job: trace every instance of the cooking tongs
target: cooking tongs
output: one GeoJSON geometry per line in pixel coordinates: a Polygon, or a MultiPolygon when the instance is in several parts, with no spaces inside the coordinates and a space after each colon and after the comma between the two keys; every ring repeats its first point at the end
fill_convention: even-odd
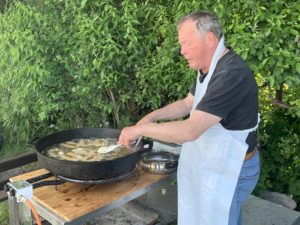
{"type": "MultiPolygon", "coordinates": [[[[99,153],[100,153],[104,154],[115,150],[121,146],[123,145],[119,144],[116,144],[118,145],[104,146],[100,147],[97,151],[99,153]]],[[[142,135],[141,138],[140,136],[135,144],[134,149],[133,147],[133,152],[135,152],[142,138],[142,135]]]]}

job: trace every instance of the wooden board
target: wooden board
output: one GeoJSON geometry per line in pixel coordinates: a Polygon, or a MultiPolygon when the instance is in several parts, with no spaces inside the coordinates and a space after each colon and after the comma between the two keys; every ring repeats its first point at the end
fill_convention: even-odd
{"type": "MultiPolygon", "coordinates": [[[[86,185],[68,182],[57,186],[57,191],[55,186],[44,186],[33,190],[33,200],[43,206],[48,210],[52,211],[67,221],[71,221],[110,204],[135,192],[161,180],[167,176],[165,175],[159,175],[147,174],[137,169],[137,174],[121,181],[108,184],[96,184],[86,185]]],[[[35,171],[10,178],[10,181],[24,180],[47,173],[48,171],[44,169],[40,169],[35,171]]],[[[53,177],[49,179],[55,179],[53,177]]]]}

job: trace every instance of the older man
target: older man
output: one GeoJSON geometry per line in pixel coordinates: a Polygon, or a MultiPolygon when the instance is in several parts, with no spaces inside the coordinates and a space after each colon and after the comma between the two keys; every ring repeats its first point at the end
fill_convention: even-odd
{"type": "Polygon", "coordinates": [[[256,150],[256,137],[255,133],[258,123],[258,92],[256,82],[251,71],[241,58],[232,50],[224,47],[224,39],[219,22],[214,15],[205,11],[198,11],[184,17],[178,22],[178,37],[181,48],[181,53],[187,61],[190,68],[196,70],[198,75],[192,88],[186,98],[182,99],[150,113],[143,118],[134,126],[124,128],[119,139],[119,143],[129,146],[140,136],[144,136],[168,142],[183,143],[179,161],[178,174],[178,225],[234,225],[241,224],[241,206],[253,190],[258,180],[260,170],[259,163],[259,156],[256,150]],[[157,123],[154,121],[179,118],[191,114],[186,120],[157,123]]]}

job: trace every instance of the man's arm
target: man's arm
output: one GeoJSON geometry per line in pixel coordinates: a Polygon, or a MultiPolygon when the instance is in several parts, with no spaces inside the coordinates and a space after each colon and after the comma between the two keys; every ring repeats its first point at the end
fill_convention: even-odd
{"type": "Polygon", "coordinates": [[[179,100],[164,107],[154,111],[148,114],[139,121],[138,121],[137,125],[140,125],[145,123],[154,122],[160,120],[168,120],[180,118],[185,116],[189,114],[191,110],[194,98],[194,97],[190,92],[185,99],[179,100]]]}
{"type": "Polygon", "coordinates": [[[181,121],[176,121],[161,123],[150,123],[138,124],[134,126],[130,127],[124,128],[119,139],[119,143],[129,146],[131,144],[140,136],[146,136],[155,139],[168,142],[177,143],[181,143],[195,140],[209,128],[220,121],[221,119],[220,117],[207,113],[203,111],[195,110],[189,118],[185,120],[181,121]]]}

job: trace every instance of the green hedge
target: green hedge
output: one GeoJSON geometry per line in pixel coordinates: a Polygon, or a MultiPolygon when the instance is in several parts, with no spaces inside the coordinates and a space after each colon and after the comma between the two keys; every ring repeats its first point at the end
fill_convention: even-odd
{"type": "Polygon", "coordinates": [[[300,93],[299,20],[300,4],[295,1],[224,1],[141,0],[104,0],[100,1],[52,0],[21,1],[12,1],[0,18],[0,119],[8,146],[22,145],[28,138],[65,129],[88,126],[116,127],[121,128],[135,122],[146,113],[186,95],[193,81],[195,73],[189,69],[180,52],[177,41],[176,22],[180,17],[196,9],[205,9],[215,12],[221,19],[226,35],[226,43],[242,56],[253,70],[260,85],[260,109],[263,119],[260,130],[264,151],[264,171],[258,189],[268,188],[294,195],[299,201],[299,147],[294,143],[299,143],[300,93]],[[298,121],[290,130],[291,121],[298,121]],[[283,105],[283,110],[277,109],[283,105]]]}

